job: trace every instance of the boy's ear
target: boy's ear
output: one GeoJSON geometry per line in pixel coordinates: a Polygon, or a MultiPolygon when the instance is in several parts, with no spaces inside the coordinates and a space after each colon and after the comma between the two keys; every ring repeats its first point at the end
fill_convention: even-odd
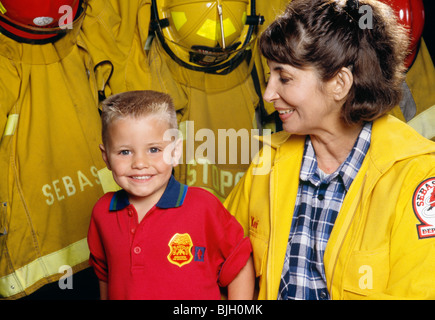
{"type": "Polygon", "coordinates": [[[331,80],[331,82],[332,88],[331,88],[333,96],[336,101],[340,101],[344,99],[348,94],[352,86],[353,82],[353,77],[352,73],[350,69],[345,67],[342,67],[335,77],[331,80]]]}
{"type": "Polygon", "coordinates": [[[99,147],[101,151],[102,155],[102,157],[108,169],[111,170],[110,164],[108,160],[107,154],[105,148],[103,144],[100,144],[99,147]]]}

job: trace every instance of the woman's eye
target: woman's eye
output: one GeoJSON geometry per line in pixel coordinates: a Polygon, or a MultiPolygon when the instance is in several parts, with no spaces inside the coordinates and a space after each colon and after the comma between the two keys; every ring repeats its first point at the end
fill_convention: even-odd
{"type": "Polygon", "coordinates": [[[280,82],[286,84],[284,83],[288,83],[291,79],[290,78],[286,78],[280,77],[279,80],[280,82]]]}

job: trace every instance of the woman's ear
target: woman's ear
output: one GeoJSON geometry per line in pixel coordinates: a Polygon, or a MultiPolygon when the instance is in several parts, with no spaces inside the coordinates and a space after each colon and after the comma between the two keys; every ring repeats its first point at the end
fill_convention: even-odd
{"type": "Polygon", "coordinates": [[[336,101],[340,101],[346,98],[352,86],[353,82],[353,75],[350,69],[346,67],[342,67],[335,77],[330,81],[332,81],[331,86],[332,84],[332,91],[333,96],[336,101]]]}

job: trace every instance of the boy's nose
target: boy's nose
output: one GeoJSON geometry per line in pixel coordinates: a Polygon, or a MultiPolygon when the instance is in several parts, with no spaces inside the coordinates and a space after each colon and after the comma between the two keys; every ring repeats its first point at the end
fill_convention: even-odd
{"type": "Polygon", "coordinates": [[[147,168],[149,165],[149,163],[146,157],[144,156],[135,156],[133,160],[132,167],[135,169],[140,169],[147,168]]]}

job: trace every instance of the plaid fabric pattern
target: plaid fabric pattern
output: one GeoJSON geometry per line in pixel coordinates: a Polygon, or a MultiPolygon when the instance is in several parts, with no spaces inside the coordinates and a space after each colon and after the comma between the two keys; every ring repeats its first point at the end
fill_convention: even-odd
{"type": "Polygon", "coordinates": [[[360,168],[370,145],[372,123],[366,123],[361,131],[353,148],[346,159],[334,173],[327,175],[318,169],[315,153],[309,135],[306,140],[300,175],[299,185],[294,214],[279,288],[278,299],[287,300],[291,299],[300,300],[314,300],[329,299],[329,294],[326,287],[326,280],[323,261],[323,257],[326,245],[345,196],[360,168]]]}

